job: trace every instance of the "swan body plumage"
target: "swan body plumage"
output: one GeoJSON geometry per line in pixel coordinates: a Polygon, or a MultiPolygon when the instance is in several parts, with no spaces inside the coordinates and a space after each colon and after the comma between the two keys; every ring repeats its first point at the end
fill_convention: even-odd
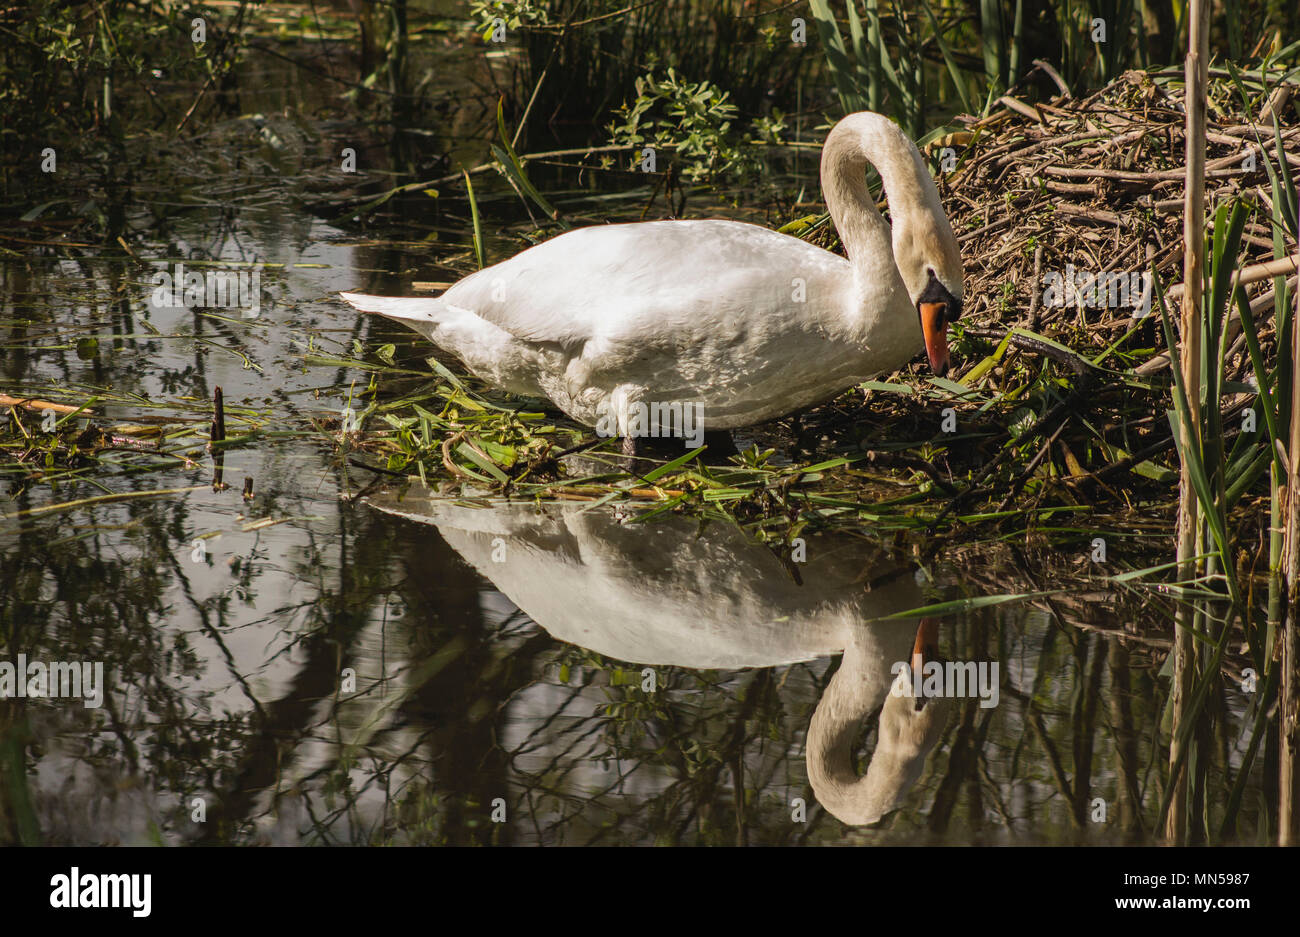
{"type": "Polygon", "coordinates": [[[549,398],[573,419],[591,426],[609,415],[625,430],[627,410],[635,403],[694,405],[705,429],[716,430],[750,425],[817,404],[860,382],[906,364],[924,344],[939,371],[947,367],[946,324],[961,312],[961,257],[931,177],[917,149],[894,123],[865,111],[842,119],[828,136],[821,161],[825,198],[848,255],[847,259],[799,239],[752,224],[722,220],[663,221],[595,226],[570,231],[468,276],[436,298],[381,297],[355,293],[340,294],[354,307],[403,322],[461,359],[478,377],[507,391],[549,398]],[[893,228],[882,219],[868,193],[865,172],[869,162],[881,173],[893,218],[893,228]]]}

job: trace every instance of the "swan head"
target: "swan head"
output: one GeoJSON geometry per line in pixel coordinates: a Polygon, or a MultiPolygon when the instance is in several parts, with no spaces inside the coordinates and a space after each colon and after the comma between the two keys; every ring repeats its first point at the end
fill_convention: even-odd
{"type": "Polygon", "coordinates": [[[947,326],[960,317],[962,306],[960,281],[955,292],[946,286],[932,268],[928,268],[928,281],[915,303],[923,334],[928,359],[933,372],[942,377],[950,369],[950,356],[947,339],[947,326]]]}
{"type": "MultiPolygon", "coordinates": [[[[821,178],[827,205],[850,260],[873,258],[880,252],[875,238],[886,229],[868,190],[862,170],[870,163],[881,176],[892,222],[889,226],[893,259],[921,325],[931,368],[941,376],[949,369],[947,326],[962,314],[963,272],[960,250],[933,177],[921,153],[900,126],[884,115],[867,111],[846,115],[829,133],[822,151],[821,178]]],[[[865,274],[874,277],[876,270],[870,267],[865,274]]]]}

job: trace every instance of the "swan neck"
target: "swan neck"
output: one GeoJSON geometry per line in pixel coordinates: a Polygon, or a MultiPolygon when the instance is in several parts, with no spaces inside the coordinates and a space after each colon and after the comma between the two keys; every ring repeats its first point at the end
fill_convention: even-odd
{"type": "Polygon", "coordinates": [[[894,246],[918,235],[918,228],[929,220],[944,215],[937,189],[915,146],[898,126],[884,116],[866,112],[853,114],[838,122],[827,137],[822,152],[821,175],[825,201],[850,261],[857,267],[872,257],[895,255],[894,246]],[[884,220],[870,196],[866,176],[868,164],[879,173],[890,210],[892,229],[884,220]]]}
{"type": "Polygon", "coordinates": [[[845,650],[839,670],[833,675],[812,717],[807,738],[806,755],[810,782],[819,802],[831,813],[851,826],[874,822],[892,805],[891,793],[883,788],[878,775],[857,773],[854,763],[854,746],[865,718],[885,701],[891,681],[879,673],[881,661],[873,661],[855,637],[845,650]]]}

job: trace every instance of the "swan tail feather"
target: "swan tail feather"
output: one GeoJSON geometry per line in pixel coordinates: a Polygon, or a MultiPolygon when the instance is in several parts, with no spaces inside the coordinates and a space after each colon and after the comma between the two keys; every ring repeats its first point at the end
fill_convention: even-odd
{"type": "Polygon", "coordinates": [[[361,312],[381,315],[394,320],[420,322],[436,322],[444,308],[440,299],[429,297],[386,297],[355,293],[341,292],[339,296],[361,312]]]}

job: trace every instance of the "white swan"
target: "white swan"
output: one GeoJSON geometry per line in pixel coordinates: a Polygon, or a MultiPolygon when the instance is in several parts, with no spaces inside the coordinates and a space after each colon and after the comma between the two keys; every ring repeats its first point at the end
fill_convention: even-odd
{"type": "Polygon", "coordinates": [[[898,126],[879,114],[860,111],[837,122],[825,141],[820,165],[824,197],[849,259],[757,225],[723,220],[665,221],[587,227],[571,231],[466,277],[436,299],[339,294],[357,309],[399,320],[457,356],[481,379],[512,392],[549,398],[570,417],[589,426],[616,419],[619,434],[628,437],[627,413],[678,403],[693,406],[703,429],[720,430],[751,425],[823,402],[856,383],[904,365],[924,344],[933,370],[942,375],[948,368],[946,325],[960,314],[963,293],[961,255],[933,181],[916,147],[898,126]],[[890,229],[870,198],[866,177],[868,162],[881,174],[893,223],[890,229]]]}
{"type": "Polygon", "coordinates": [[[872,824],[897,807],[918,778],[952,711],[951,699],[933,698],[918,707],[916,698],[890,693],[896,681],[910,679],[907,669],[893,676],[894,664],[935,656],[936,623],[877,619],[924,603],[911,572],[896,566],[862,540],[815,535],[806,538],[807,562],[799,564],[803,585],[797,584],[770,550],[752,543],[735,527],[713,524],[699,532],[696,521],[668,516],[650,524],[623,524],[606,514],[576,506],[502,503],[476,508],[421,495],[416,485],[406,497],[386,493],[366,499],[376,508],[437,527],[442,538],[526,614],[555,637],[628,663],[714,669],[772,666],[844,653],[840,667],[828,684],[809,725],[806,743],[808,774],[816,798],[833,815],[849,825],[872,824]],[[863,720],[880,707],[878,740],[865,775],[858,776],[852,761],[863,720]]]}

